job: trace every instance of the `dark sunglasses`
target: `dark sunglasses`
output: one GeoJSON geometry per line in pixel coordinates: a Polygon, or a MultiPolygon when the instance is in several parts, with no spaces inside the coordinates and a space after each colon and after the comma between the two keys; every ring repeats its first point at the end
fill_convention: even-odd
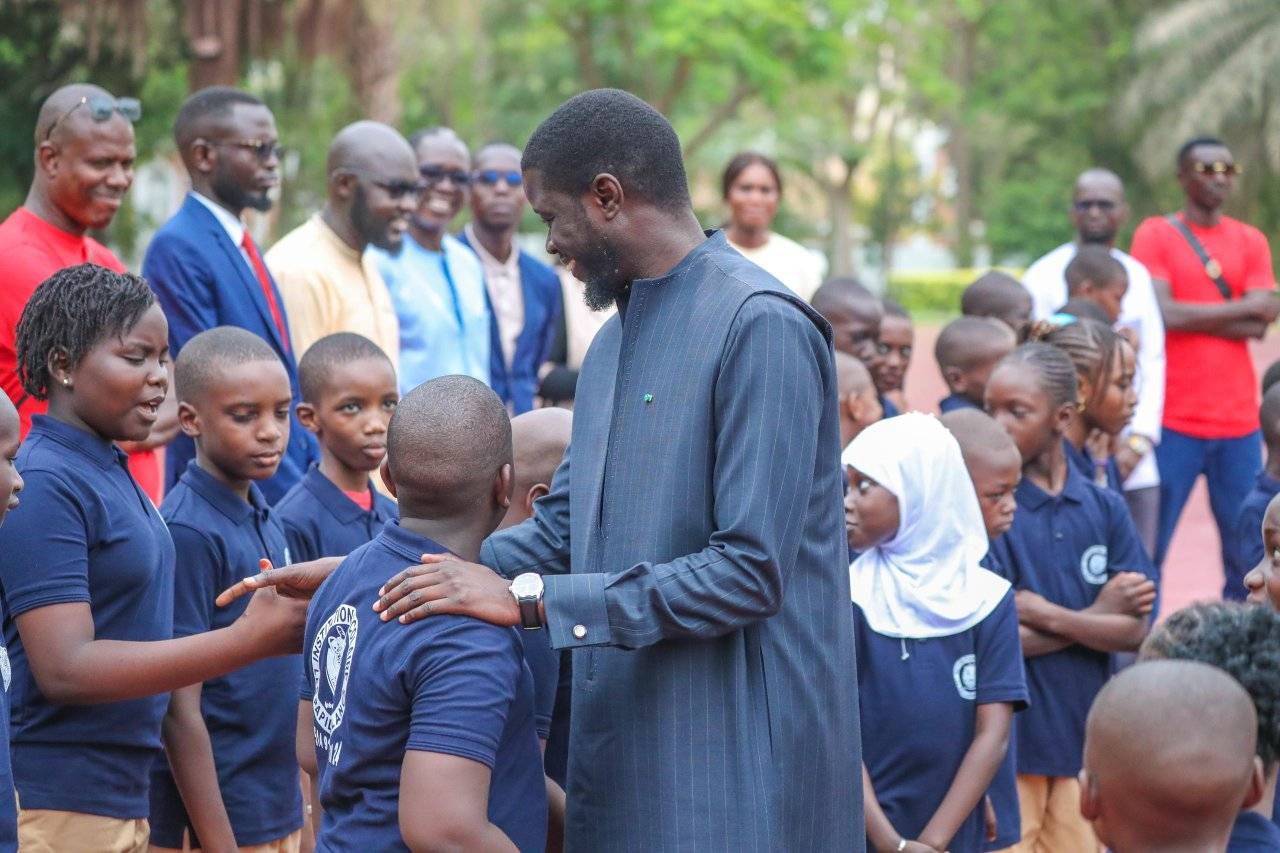
{"type": "Polygon", "coordinates": [[[521,172],[517,170],[501,171],[503,170],[489,170],[477,171],[472,178],[480,184],[487,186],[495,186],[501,181],[505,181],[509,187],[518,187],[522,185],[523,181],[521,172]]]}
{"type": "Polygon", "coordinates": [[[1216,175],[1222,175],[1231,176],[1243,174],[1243,167],[1237,164],[1220,161],[1216,161],[1208,163],[1198,161],[1191,164],[1191,169],[1198,174],[1202,174],[1212,173],[1216,175]]]}
{"type": "Polygon", "coordinates": [[[386,182],[374,180],[370,182],[385,191],[393,201],[397,202],[407,197],[417,199],[421,197],[426,188],[423,184],[416,182],[390,181],[386,182]]]}
{"type": "Polygon", "coordinates": [[[469,185],[471,181],[471,175],[465,170],[447,170],[438,166],[427,165],[420,167],[419,172],[424,179],[431,185],[440,183],[447,178],[455,185],[464,187],[469,185]]]}
{"type": "Polygon", "coordinates": [[[1074,209],[1078,212],[1083,213],[1088,212],[1091,208],[1096,208],[1105,213],[1113,212],[1117,208],[1117,203],[1111,200],[1103,199],[1082,199],[1074,202],[1074,209]]]}
{"type": "Polygon", "coordinates": [[[236,147],[253,152],[261,162],[265,163],[274,157],[278,160],[284,157],[288,150],[275,141],[239,139],[241,140],[227,140],[209,143],[214,146],[221,146],[236,147]]]}
{"type": "Polygon", "coordinates": [[[49,127],[44,140],[49,140],[53,132],[60,123],[82,106],[87,107],[93,120],[100,123],[109,120],[114,112],[133,122],[141,120],[142,110],[140,101],[135,98],[114,98],[102,95],[83,96],[77,103],[57,118],[49,127]]]}

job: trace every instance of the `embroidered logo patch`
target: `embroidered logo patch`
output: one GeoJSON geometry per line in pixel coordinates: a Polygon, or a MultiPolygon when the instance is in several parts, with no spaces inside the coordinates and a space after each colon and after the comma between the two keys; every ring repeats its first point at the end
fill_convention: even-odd
{"type": "Polygon", "coordinates": [[[976,668],[976,656],[972,654],[966,654],[957,659],[953,667],[953,679],[960,698],[971,701],[976,698],[977,677],[976,668]]]}
{"type": "Polygon", "coordinates": [[[11,668],[9,656],[6,647],[0,645],[0,678],[3,682],[3,688],[5,692],[8,692],[11,680],[11,668]]]}
{"type": "Polygon", "coordinates": [[[340,724],[345,713],[347,688],[358,634],[358,613],[352,605],[344,604],[338,607],[322,625],[316,635],[310,654],[310,664],[314,683],[313,706],[314,720],[318,728],[331,735],[340,724]]]}
{"type": "Polygon", "coordinates": [[[1095,545],[1088,548],[1082,555],[1080,565],[1081,573],[1087,582],[1094,585],[1103,585],[1107,579],[1108,557],[1108,550],[1106,545],[1095,545]]]}

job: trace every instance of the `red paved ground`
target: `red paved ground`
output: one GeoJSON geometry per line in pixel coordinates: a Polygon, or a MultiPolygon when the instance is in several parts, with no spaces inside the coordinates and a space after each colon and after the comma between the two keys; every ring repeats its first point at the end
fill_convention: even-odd
{"type": "MultiPolygon", "coordinates": [[[[1219,597],[1223,579],[1218,536],[1210,511],[1202,478],[1192,495],[1173,540],[1163,573],[1162,612],[1168,614],[1194,601],[1219,597]]],[[[933,347],[939,326],[923,326],[918,328],[915,352],[906,383],[908,400],[915,409],[936,412],[938,401],[947,394],[933,358],[933,347]]],[[[1280,336],[1272,335],[1268,340],[1251,346],[1259,373],[1280,356],[1280,336]]]]}

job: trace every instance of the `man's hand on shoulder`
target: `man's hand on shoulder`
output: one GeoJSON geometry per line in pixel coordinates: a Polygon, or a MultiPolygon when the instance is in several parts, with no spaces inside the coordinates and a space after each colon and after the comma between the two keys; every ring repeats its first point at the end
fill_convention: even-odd
{"type": "Polygon", "coordinates": [[[466,562],[448,554],[429,554],[422,557],[422,565],[410,567],[391,578],[379,591],[379,599],[372,605],[385,622],[396,618],[403,624],[409,624],[430,615],[451,614],[470,616],[498,626],[515,626],[520,624],[519,608],[510,590],[510,582],[485,566],[466,562]]]}

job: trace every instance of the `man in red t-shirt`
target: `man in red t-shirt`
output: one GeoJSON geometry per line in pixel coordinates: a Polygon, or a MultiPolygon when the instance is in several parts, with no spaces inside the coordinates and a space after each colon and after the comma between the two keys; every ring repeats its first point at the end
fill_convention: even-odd
{"type": "Polygon", "coordinates": [[[1170,217],[1150,217],[1135,232],[1130,253],[1149,268],[1166,326],[1166,387],[1162,440],[1156,450],[1161,482],[1161,508],[1156,560],[1162,562],[1183,507],[1197,478],[1205,474],[1214,515],[1224,545],[1229,542],[1241,505],[1261,470],[1257,380],[1247,344],[1249,338],[1261,339],[1280,311],[1268,242],[1259,230],[1219,212],[1240,171],[1226,145],[1215,138],[1196,138],[1183,145],[1178,156],[1178,176],[1186,198],[1184,209],[1170,217]],[[1200,243],[1199,252],[1187,235],[1200,243]]]}
{"type": "MultiPolygon", "coordinates": [[[[29,428],[31,415],[45,412],[45,403],[26,396],[16,375],[15,330],[25,306],[37,286],[59,269],[87,262],[124,272],[125,266],[109,249],[85,234],[88,230],[108,227],[132,182],[135,153],[133,126],[124,113],[133,111],[99,86],[76,84],[57,89],[41,107],[35,135],[35,174],[26,201],[0,224],[0,256],[3,260],[4,281],[0,291],[0,384],[19,410],[23,437],[29,428]]],[[[176,410],[166,406],[147,443],[129,446],[131,471],[151,496],[158,499],[162,482],[158,449],[176,434],[176,410]]]]}

